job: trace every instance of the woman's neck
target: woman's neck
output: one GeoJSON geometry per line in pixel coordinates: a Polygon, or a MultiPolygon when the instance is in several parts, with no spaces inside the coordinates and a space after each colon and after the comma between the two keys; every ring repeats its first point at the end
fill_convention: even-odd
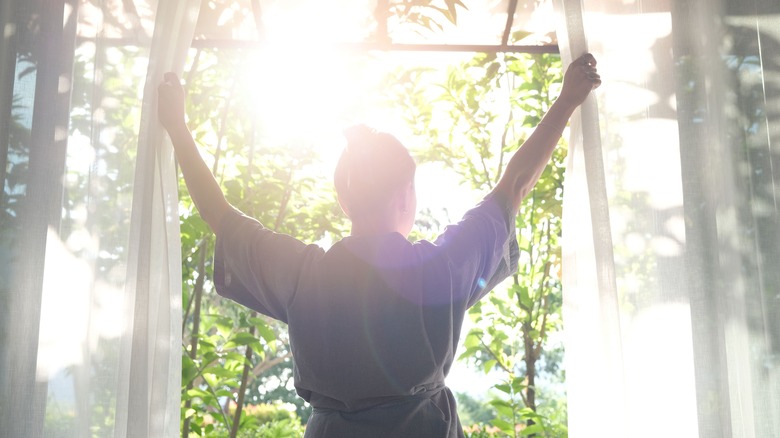
{"type": "Polygon", "coordinates": [[[357,220],[353,220],[352,224],[351,235],[354,236],[365,236],[386,234],[396,232],[400,234],[399,225],[397,219],[390,214],[379,214],[366,217],[362,217],[357,220]]]}
{"type": "Polygon", "coordinates": [[[351,236],[365,236],[386,234],[395,232],[399,232],[397,227],[390,225],[392,224],[364,223],[352,223],[351,236]]]}

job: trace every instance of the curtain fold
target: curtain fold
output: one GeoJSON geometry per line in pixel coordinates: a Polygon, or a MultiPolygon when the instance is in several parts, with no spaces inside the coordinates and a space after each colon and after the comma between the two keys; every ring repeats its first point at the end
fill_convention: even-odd
{"type": "Polygon", "coordinates": [[[0,51],[0,60],[5,60],[0,73],[0,134],[3,171],[0,238],[0,375],[0,436],[23,437],[174,437],[179,435],[181,359],[181,271],[177,179],[172,148],[165,140],[156,115],[156,89],[165,71],[181,71],[192,39],[200,1],[175,2],[147,0],[120,2],[74,0],[17,2],[0,0],[4,33],[0,51]]]}
{"type": "Polygon", "coordinates": [[[120,395],[122,402],[127,393],[128,411],[118,413],[118,431],[127,426],[127,436],[138,437],[159,435],[178,436],[181,380],[181,253],[178,207],[178,182],[172,148],[157,118],[156,103],[157,87],[166,71],[174,71],[180,76],[192,39],[200,5],[197,1],[179,2],[163,2],[158,4],[143,97],[133,200],[131,242],[139,242],[138,246],[132,247],[127,272],[128,284],[125,297],[133,300],[132,342],[124,342],[121,364],[129,365],[129,369],[121,369],[120,380],[123,386],[120,395]]]}
{"type": "Polygon", "coordinates": [[[780,335],[780,238],[780,184],[780,123],[780,92],[780,4],[758,0],[627,2],[556,0],[562,54],[567,62],[587,50],[596,54],[604,83],[573,120],[564,209],[564,306],[570,436],[639,436],[764,437],[780,435],[780,335]]]}
{"type": "MultiPolygon", "coordinates": [[[[621,349],[621,331],[614,328],[620,326],[613,258],[613,244],[610,229],[610,215],[599,125],[598,107],[594,96],[589,96],[572,118],[564,196],[563,251],[565,266],[563,273],[566,296],[563,309],[565,327],[567,386],[578,389],[568,393],[569,417],[569,430],[576,434],[580,430],[599,430],[599,436],[626,437],[626,420],[623,368],[621,349]],[[590,406],[593,393],[600,393],[604,411],[610,412],[611,421],[607,424],[591,412],[579,410],[577,406],[590,406]],[[588,361],[589,357],[598,357],[600,361],[588,361]]],[[[553,4],[558,18],[557,29],[560,52],[565,66],[590,50],[586,38],[580,1],[556,0],[553,4]]]]}

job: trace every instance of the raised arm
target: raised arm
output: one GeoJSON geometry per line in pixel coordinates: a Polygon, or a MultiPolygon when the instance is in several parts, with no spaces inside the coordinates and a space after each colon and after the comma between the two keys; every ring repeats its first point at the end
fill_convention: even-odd
{"type": "Polygon", "coordinates": [[[231,208],[209,168],[203,160],[192,136],[185,122],[184,97],[184,90],[178,77],[173,73],[165,73],[164,82],[158,86],[158,118],[168,133],[170,137],[189,192],[201,216],[208,224],[215,232],[222,217],[231,208]]]}
{"type": "Polygon", "coordinates": [[[524,197],[530,192],[537,182],[549,161],[567,123],[576,108],[583,102],[590,92],[601,84],[601,80],[596,70],[596,61],[592,54],[585,54],[570,64],[564,76],[563,88],[559,97],[553,104],[530,136],[523,144],[519,150],[514,153],[494,191],[501,194],[510,201],[516,214],[524,197]]]}

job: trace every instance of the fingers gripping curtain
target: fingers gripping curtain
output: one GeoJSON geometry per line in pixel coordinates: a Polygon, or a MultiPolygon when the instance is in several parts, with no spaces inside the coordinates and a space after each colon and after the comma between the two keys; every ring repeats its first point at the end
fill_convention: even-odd
{"type": "Polygon", "coordinates": [[[0,401],[0,436],[60,436],[173,437],[179,434],[181,280],[176,177],[172,151],[157,123],[155,90],[165,70],[181,71],[192,37],[200,2],[142,1],[137,2],[0,0],[4,33],[0,51],[0,118],[3,191],[0,248],[0,383],[4,400],[0,401]]]}
{"type": "Polygon", "coordinates": [[[596,54],[604,83],[573,121],[564,213],[564,301],[570,436],[648,436],[755,437],[780,436],[780,189],[779,117],[780,113],[780,3],[756,0],[627,2],[556,0],[555,5],[560,21],[559,40],[565,61],[587,50],[596,54]]]}

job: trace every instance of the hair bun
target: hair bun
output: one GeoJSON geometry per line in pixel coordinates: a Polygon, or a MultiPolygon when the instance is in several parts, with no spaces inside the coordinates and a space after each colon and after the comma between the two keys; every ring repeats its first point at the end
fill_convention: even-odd
{"type": "Polygon", "coordinates": [[[365,147],[365,145],[370,144],[373,136],[378,132],[374,129],[362,124],[347,127],[343,132],[347,140],[347,149],[351,149],[357,147],[365,147]]]}

